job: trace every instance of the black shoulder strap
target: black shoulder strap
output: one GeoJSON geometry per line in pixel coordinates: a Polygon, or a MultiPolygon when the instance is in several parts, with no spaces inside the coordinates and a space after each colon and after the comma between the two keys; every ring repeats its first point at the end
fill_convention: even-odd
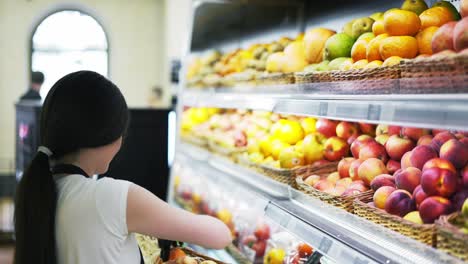
{"type": "MultiPolygon", "coordinates": [[[[76,174],[81,175],[88,178],[90,177],[84,170],[77,166],[70,164],[60,164],[53,166],[51,169],[52,174],[76,174]]],[[[140,248],[138,245],[140,256],[140,264],[144,264],[144,259],[140,248]]]]}

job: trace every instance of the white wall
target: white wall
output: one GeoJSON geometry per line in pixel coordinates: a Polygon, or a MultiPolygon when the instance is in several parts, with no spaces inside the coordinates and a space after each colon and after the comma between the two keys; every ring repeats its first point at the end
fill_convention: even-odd
{"type": "Polygon", "coordinates": [[[78,8],[95,16],[103,25],[108,35],[110,46],[110,60],[109,71],[110,77],[121,89],[131,107],[147,107],[150,88],[156,85],[166,87],[166,77],[164,76],[166,59],[165,55],[165,35],[164,20],[165,4],[163,0],[76,0],[72,1],[58,0],[0,0],[0,171],[6,163],[10,164],[14,159],[14,104],[27,87],[28,83],[29,61],[29,42],[32,29],[38,21],[53,10],[74,7],[78,8]]]}

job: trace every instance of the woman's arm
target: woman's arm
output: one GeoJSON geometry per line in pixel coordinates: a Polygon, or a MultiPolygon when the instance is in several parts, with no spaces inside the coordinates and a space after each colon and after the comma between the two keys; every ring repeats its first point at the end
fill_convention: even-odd
{"type": "Polygon", "coordinates": [[[219,249],[226,247],[232,240],[231,232],[226,225],[216,218],[198,215],[176,208],[170,206],[145,189],[133,183],[129,188],[127,200],[127,211],[126,215],[128,231],[149,235],[163,239],[179,241],[191,243],[203,246],[203,247],[219,249]]]}

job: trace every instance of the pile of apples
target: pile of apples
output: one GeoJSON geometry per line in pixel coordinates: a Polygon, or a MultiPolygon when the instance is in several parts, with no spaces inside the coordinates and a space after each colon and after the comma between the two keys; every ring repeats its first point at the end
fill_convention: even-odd
{"type": "Polygon", "coordinates": [[[367,181],[370,181],[370,187],[375,191],[371,205],[384,210],[388,213],[400,216],[408,220],[419,224],[432,223],[442,215],[461,210],[462,204],[468,196],[468,140],[466,131],[453,133],[448,131],[432,130],[416,128],[402,128],[394,126],[389,126],[386,134],[391,135],[385,143],[385,149],[390,159],[385,167],[383,161],[388,158],[383,153],[381,159],[372,168],[372,174],[366,174],[367,181]],[[392,176],[390,171],[395,171],[392,176]]]}

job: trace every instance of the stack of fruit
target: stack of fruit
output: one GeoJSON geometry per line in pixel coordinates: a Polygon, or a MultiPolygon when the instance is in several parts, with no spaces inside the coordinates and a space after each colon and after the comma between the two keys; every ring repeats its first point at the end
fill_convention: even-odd
{"type": "MultiPolygon", "coordinates": [[[[456,134],[446,131],[433,130],[431,136],[429,130],[392,127],[394,135],[390,136],[385,145],[388,153],[393,160],[397,161],[401,159],[401,167],[392,176],[386,173],[387,169],[381,171],[378,176],[372,179],[370,184],[375,193],[371,205],[386,211],[391,214],[400,216],[419,224],[426,223],[433,223],[439,216],[448,214],[456,210],[460,210],[463,202],[468,196],[468,140],[462,132],[456,134]],[[400,133],[406,137],[399,137],[400,133]],[[418,143],[414,148],[416,139],[418,143]]],[[[395,170],[399,166],[395,164],[395,170]]]]}
{"type": "Polygon", "coordinates": [[[271,229],[269,225],[264,222],[260,222],[256,227],[252,234],[247,234],[243,237],[241,242],[239,245],[240,250],[247,256],[252,256],[251,260],[259,259],[263,259],[265,252],[267,244],[267,240],[270,239],[271,229]]]}

